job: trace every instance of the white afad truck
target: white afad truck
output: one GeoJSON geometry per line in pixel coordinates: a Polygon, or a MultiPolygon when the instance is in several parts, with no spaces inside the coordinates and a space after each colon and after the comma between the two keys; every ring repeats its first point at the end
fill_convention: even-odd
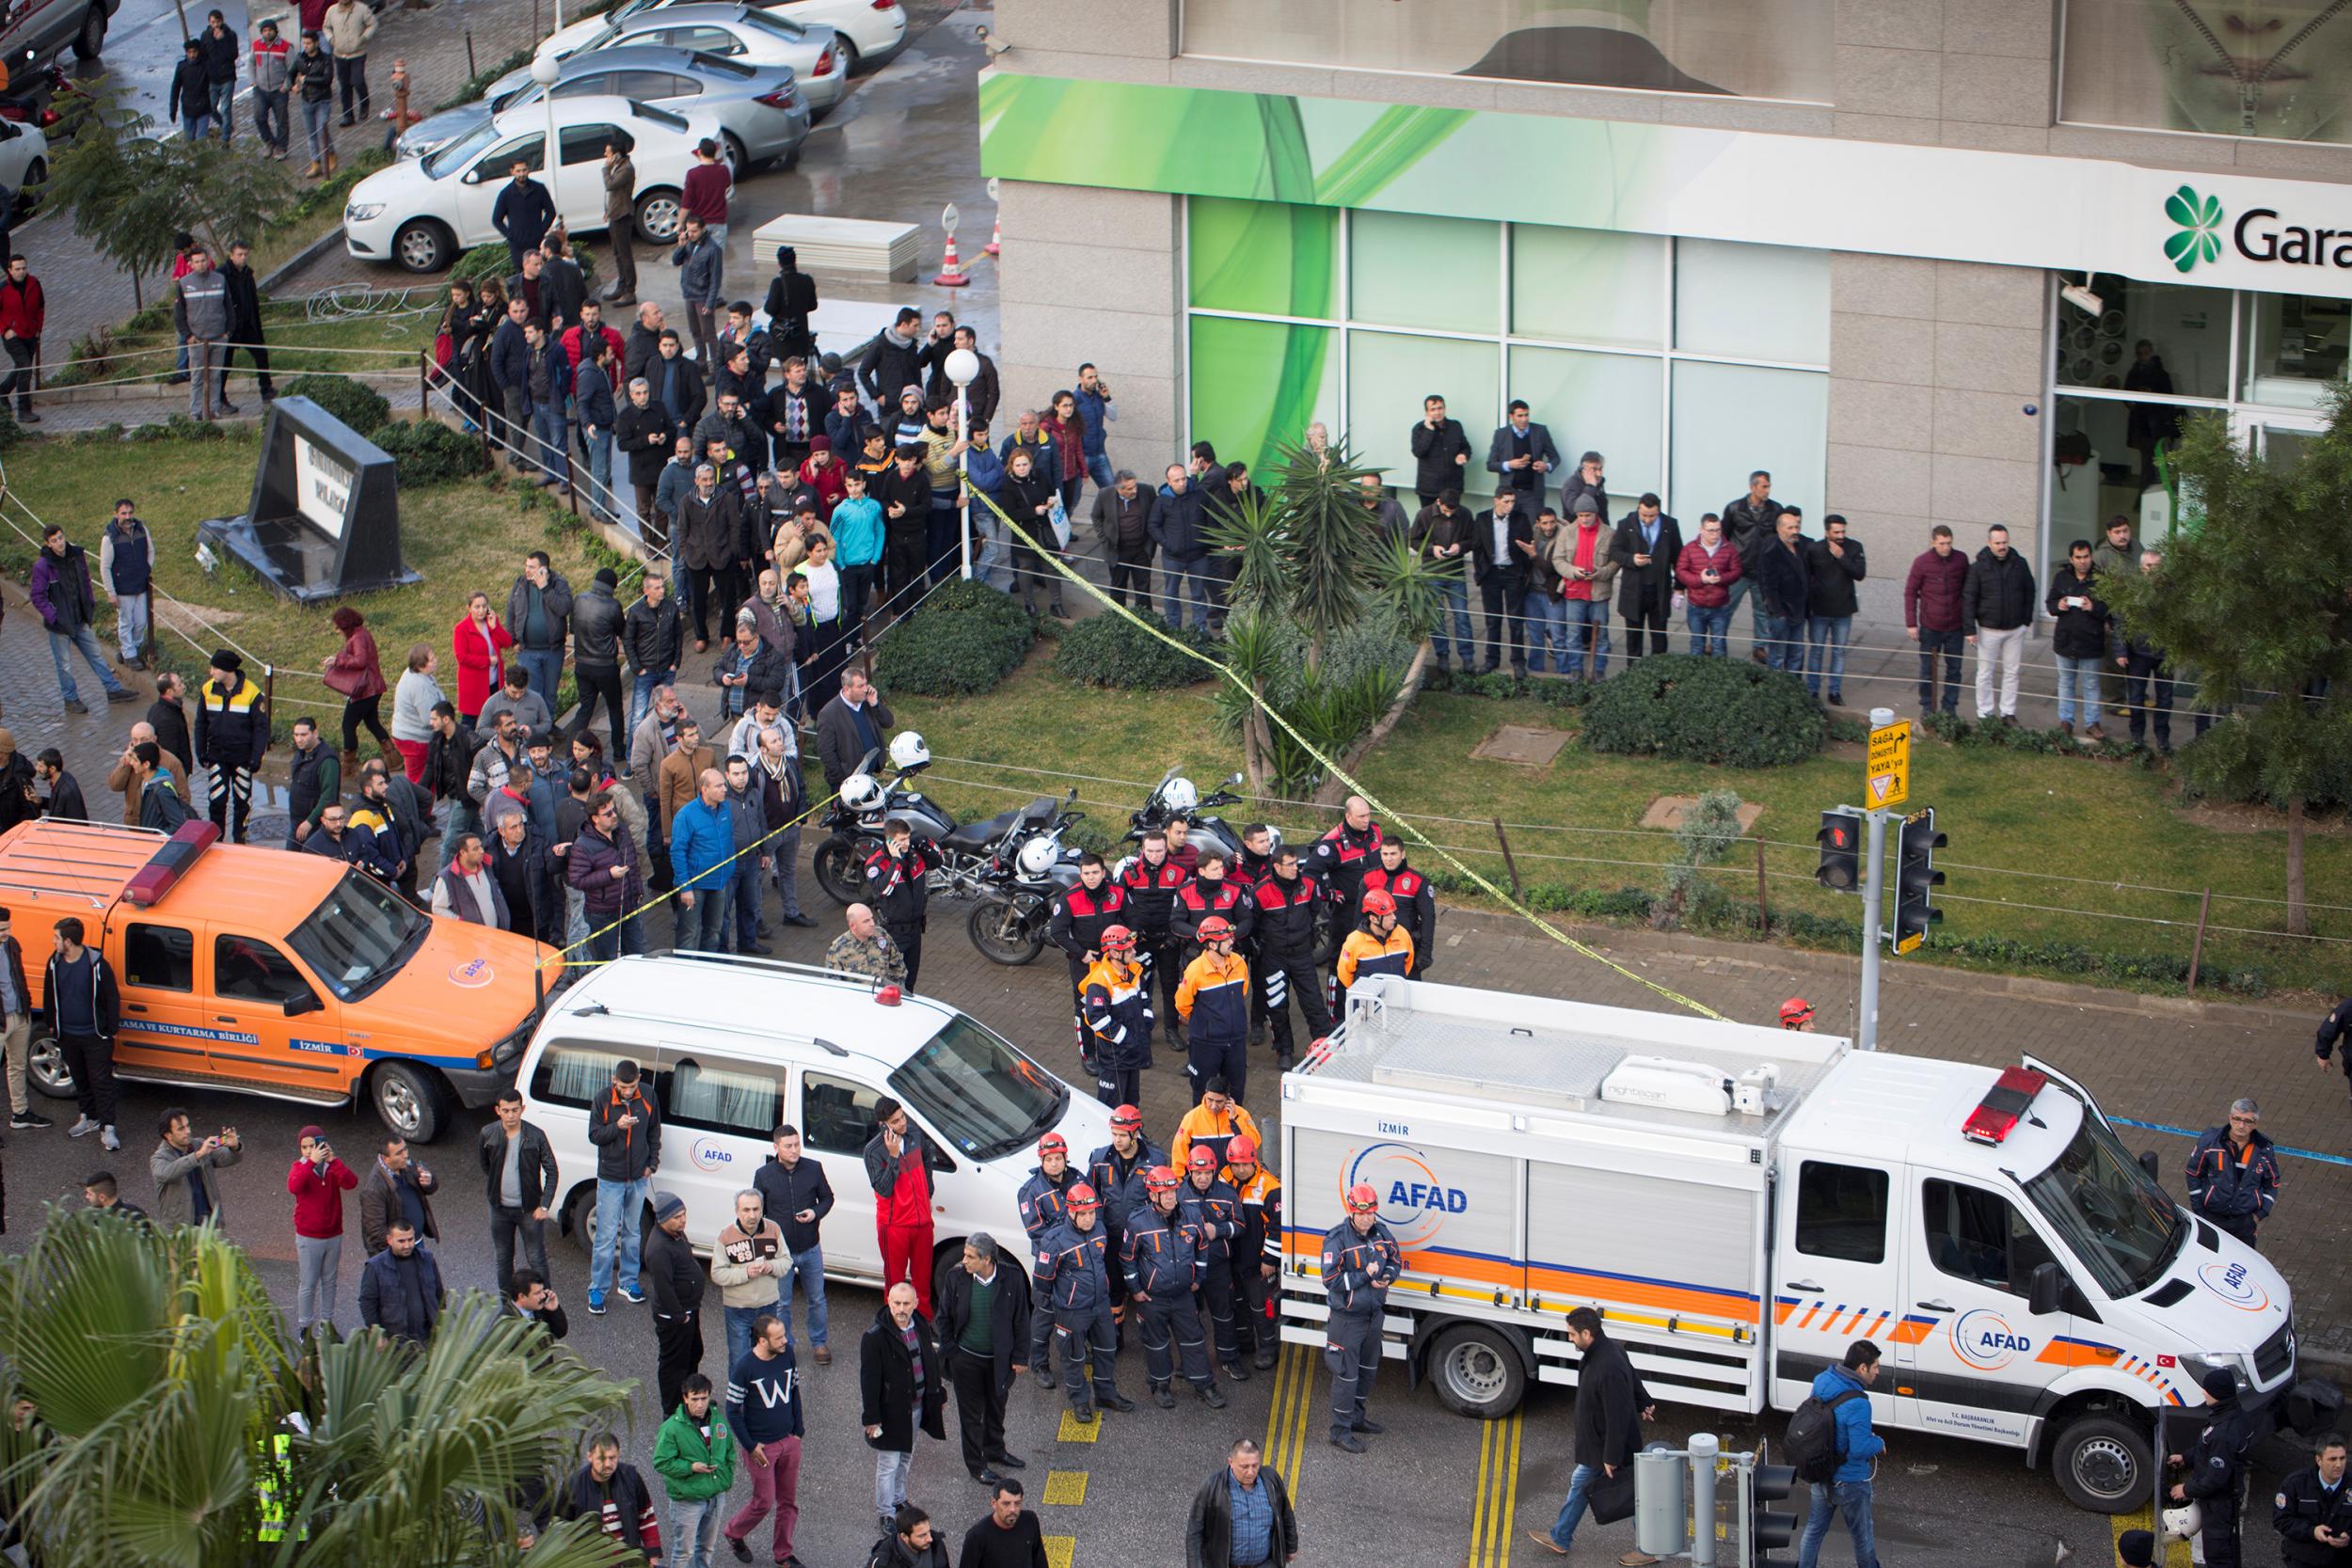
{"type": "Polygon", "coordinates": [[[1751,1415],[1800,1404],[1817,1372],[1867,1337],[1886,1359],[1871,1400],[1880,1427],[1949,1434],[2023,1449],[2079,1507],[2113,1513],[2147,1499],[2154,1412],[2203,1404],[2201,1375],[2220,1366],[2259,1402],[2285,1395],[2296,1377],[2295,1327],[2286,1283],[2259,1253],[2183,1211],[2123,1146],[2088,1092],[2039,1060],[2006,1069],[1853,1049],[1844,1038],[1382,977],[1353,989],[1340,1028],[1282,1084],[1285,1339],[1320,1346],[1326,1309],[1317,1275],[1320,1243],[1351,1184],[1371,1183],[1408,1269],[1388,1299],[1385,1350],[1461,1413],[1493,1419],[1517,1407],[1530,1380],[1573,1386],[1577,1357],[1564,1326],[1572,1307],[1597,1307],[1658,1398],[1751,1415]]]}

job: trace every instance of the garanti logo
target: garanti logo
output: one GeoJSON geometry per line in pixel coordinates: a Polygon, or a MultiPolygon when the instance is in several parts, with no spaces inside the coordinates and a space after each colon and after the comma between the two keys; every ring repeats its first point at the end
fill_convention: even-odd
{"type": "Polygon", "coordinates": [[[2165,200],[2165,214],[2178,228],[2165,242],[2164,252],[2181,273],[2187,274],[2201,262],[2210,262],[2218,258],[2221,246],[2219,229],[2224,215],[2218,198],[2200,196],[2193,188],[2185,184],[2165,200]]]}

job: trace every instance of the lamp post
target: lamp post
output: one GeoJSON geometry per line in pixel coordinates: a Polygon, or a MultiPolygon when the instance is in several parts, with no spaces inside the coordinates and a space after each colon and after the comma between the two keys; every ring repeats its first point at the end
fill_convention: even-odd
{"type": "MultiPolygon", "coordinates": [[[[554,100],[554,87],[561,74],[562,63],[551,52],[538,54],[531,62],[530,74],[541,89],[546,109],[547,126],[542,169],[547,182],[550,201],[554,202],[560,156],[554,100]]],[[[559,206],[556,213],[556,223],[564,223],[563,215],[559,206]]]]}
{"type": "Polygon", "coordinates": [[[947,354],[943,368],[956,389],[956,411],[959,455],[960,490],[963,498],[960,510],[961,564],[961,577],[968,582],[973,577],[972,518],[969,496],[969,421],[968,388],[980,371],[978,356],[973,350],[959,348],[947,354]]]}

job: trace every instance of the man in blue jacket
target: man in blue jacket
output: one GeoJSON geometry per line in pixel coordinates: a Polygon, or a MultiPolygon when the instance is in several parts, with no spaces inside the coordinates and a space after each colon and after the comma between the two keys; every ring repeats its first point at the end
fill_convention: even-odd
{"type": "MultiPolygon", "coordinates": [[[[544,472],[539,483],[548,487],[567,487],[572,480],[566,436],[565,405],[573,385],[569,356],[545,323],[533,317],[526,322],[524,331],[530,356],[526,371],[526,388],[531,409],[531,421],[538,442],[532,456],[544,472]]],[[[551,682],[543,694],[552,699],[554,693],[551,682]]]]}
{"type": "Polygon", "coordinates": [[[1884,1449],[1884,1442],[1871,1430],[1871,1408],[1867,1391],[1877,1382],[1881,1368],[1881,1350],[1867,1338],[1852,1341],[1841,1364],[1820,1371],[1811,1386],[1811,1396],[1832,1405],[1836,1422],[1837,1465],[1830,1483],[1811,1486],[1811,1512],[1800,1549],[1799,1568],[1816,1568],[1820,1550],[1830,1529],[1833,1513],[1842,1514],[1852,1539],[1855,1568],[1878,1568],[1871,1509],[1873,1462],[1884,1449]]]}
{"type": "Polygon", "coordinates": [[[2207,1130],[2200,1137],[2186,1169],[2191,1210],[2250,1246],[2257,1246],[2257,1228],[2270,1214],[2280,1181],[2280,1169],[2272,1141],[2258,1132],[2259,1107],[2252,1098],[2241,1098],[2231,1103],[2226,1123],[2207,1130]]]}
{"type": "Polygon", "coordinates": [[[531,177],[531,165],[519,156],[510,163],[510,182],[500,190],[494,204],[491,222],[508,245],[512,272],[522,272],[524,253],[537,249],[556,218],[554,205],[547,186],[531,177]]]}
{"type": "Polygon", "coordinates": [[[1216,592],[1207,557],[1209,546],[1205,534],[1205,499],[1183,466],[1170,464],[1148,529],[1161,557],[1163,612],[1172,626],[1183,626],[1186,598],[1197,602],[1200,626],[1208,626],[1216,592]]]}
{"type": "Polygon", "coordinates": [[[530,435],[530,386],[532,354],[525,324],[530,319],[527,303],[518,298],[508,301],[507,318],[496,327],[489,348],[489,367],[493,382],[500,391],[504,425],[497,434],[506,444],[509,463],[519,464],[528,456],[530,435]]]}
{"type": "Polygon", "coordinates": [[[370,1259],[362,1271],[359,1301],[363,1323],[381,1330],[390,1338],[424,1344],[430,1341],[443,1307],[444,1294],[439,1270],[431,1249],[420,1245],[415,1228],[405,1217],[391,1220],[386,1229],[386,1248],[370,1259]]]}
{"type": "Polygon", "coordinates": [[[670,847],[677,907],[675,945],[681,950],[722,951],[736,872],[734,826],[727,802],[725,776],[715,768],[705,768],[698,778],[698,797],[676,811],[672,821],[670,847]]]}

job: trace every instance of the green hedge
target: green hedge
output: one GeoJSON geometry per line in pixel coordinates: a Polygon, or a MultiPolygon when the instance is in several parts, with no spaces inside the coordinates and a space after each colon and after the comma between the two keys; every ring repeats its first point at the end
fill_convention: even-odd
{"type": "Polygon", "coordinates": [[[1827,729],[1825,718],[1798,677],[1744,661],[1675,654],[1644,657],[1600,687],[1584,707],[1583,742],[1593,750],[1606,752],[1661,755],[1672,759],[1752,768],[1790,765],[1819,753],[1827,729]]]}
{"type": "Polygon", "coordinates": [[[483,472],[486,466],[483,445],[478,437],[468,436],[436,420],[427,419],[412,422],[388,421],[370,437],[380,449],[395,458],[399,483],[403,488],[415,488],[464,478],[483,472]]]}
{"type": "Polygon", "coordinates": [[[347,376],[324,373],[303,373],[284,386],[284,394],[310,399],[361,436],[372,437],[390,420],[390,406],[388,400],[364,384],[347,376]]]}
{"type": "MultiPolygon", "coordinates": [[[[1054,662],[1057,673],[1080,685],[1134,689],[1169,689],[1194,685],[1214,675],[1209,667],[1171,647],[1120,615],[1107,612],[1078,621],[1061,636],[1054,662]]],[[[1150,612],[1139,612],[1149,626],[1172,637],[1184,645],[1214,656],[1217,639],[1198,626],[1179,630],[1150,612]]]]}
{"type": "Polygon", "coordinates": [[[1035,640],[1031,616],[1006,594],[977,580],[958,580],[940,589],[917,612],[892,626],[877,644],[877,678],[883,690],[930,696],[975,695],[989,692],[1020,665],[1035,640]]]}

